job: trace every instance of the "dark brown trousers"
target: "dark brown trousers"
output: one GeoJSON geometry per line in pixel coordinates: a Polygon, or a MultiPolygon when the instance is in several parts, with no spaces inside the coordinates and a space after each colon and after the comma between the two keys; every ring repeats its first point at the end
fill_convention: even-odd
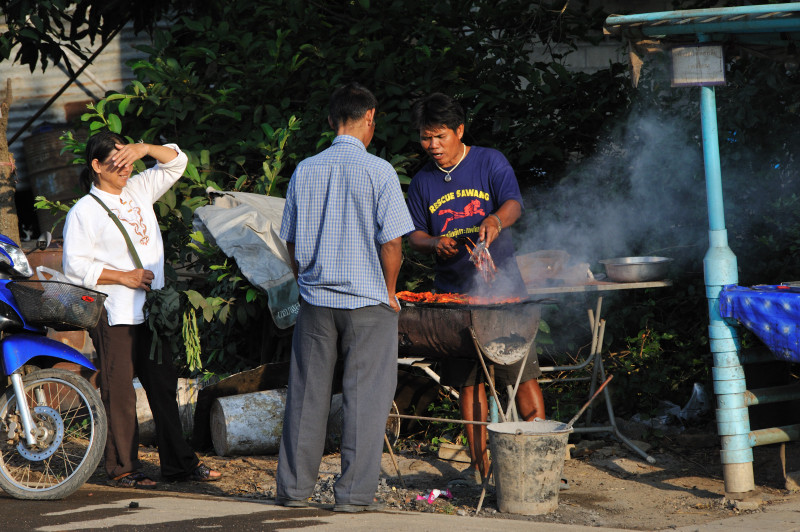
{"type": "Polygon", "coordinates": [[[139,434],[136,412],[136,394],[132,382],[137,375],[146,393],[154,420],[162,477],[178,480],[190,474],[200,461],[185,439],[182,430],[176,397],[177,385],[177,374],[168,356],[159,364],[157,360],[150,360],[150,331],[146,324],[109,326],[105,308],[97,326],[89,332],[99,359],[99,380],[102,400],[108,417],[108,434],[105,449],[105,470],[111,478],[139,470],[141,465],[138,459],[139,434]]]}

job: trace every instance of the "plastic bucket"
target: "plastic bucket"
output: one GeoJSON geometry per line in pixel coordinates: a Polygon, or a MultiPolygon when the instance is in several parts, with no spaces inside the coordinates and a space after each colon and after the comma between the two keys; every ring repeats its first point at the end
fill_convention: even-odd
{"type": "Polygon", "coordinates": [[[526,515],[539,515],[554,511],[558,505],[558,497],[568,438],[573,429],[564,423],[548,420],[529,422],[512,422],[489,424],[488,429],[496,488],[496,496],[498,508],[501,512],[526,515]]]}

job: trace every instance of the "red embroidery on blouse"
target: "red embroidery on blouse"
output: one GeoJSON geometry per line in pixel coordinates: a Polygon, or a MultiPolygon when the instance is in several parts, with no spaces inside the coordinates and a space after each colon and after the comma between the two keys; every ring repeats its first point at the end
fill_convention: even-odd
{"type": "Polygon", "coordinates": [[[125,212],[120,212],[115,209],[117,215],[120,220],[130,225],[133,229],[135,233],[139,238],[139,243],[143,245],[147,245],[150,239],[147,227],[143,220],[140,208],[129,201],[123,201],[120,199],[122,206],[120,210],[125,212]]]}

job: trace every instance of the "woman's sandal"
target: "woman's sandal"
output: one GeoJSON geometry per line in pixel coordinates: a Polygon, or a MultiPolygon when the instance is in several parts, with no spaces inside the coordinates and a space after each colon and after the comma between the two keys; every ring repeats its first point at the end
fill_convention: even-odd
{"type": "Polygon", "coordinates": [[[157,483],[140,471],[128,473],[119,476],[112,479],[112,485],[116,487],[147,489],[154,489],[157,487],[157,483]]]}
{"type": "Polygon", "coordinates": [[[201,482],[213,482],[218,480],[223,476],[218,472],[211,469],[204,464],[201,463],[196,466],[192,472],[188,477],[188,480],[196,481],[201,482]]]}

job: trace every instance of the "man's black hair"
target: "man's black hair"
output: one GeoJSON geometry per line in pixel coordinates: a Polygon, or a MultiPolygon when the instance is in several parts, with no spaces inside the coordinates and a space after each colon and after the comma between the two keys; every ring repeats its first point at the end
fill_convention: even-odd
{"type": "Polygon", "coordinates": [[[329,104],[329,117],[335,129],[349,121],[359,119],[363,117],[367,111],[377,107],[377,100],[371,92],[359,83],[352,82],[337,89],[331,96],[329,104]]]}
{"type": "Polygon", "coordinates": [[[413,127],[420,130],[441,128],[443,125],[450,129],[455,130],[465,122],[465,115],[461,105],[448,96],[442,93],[433,93],[414,102],[411,109],[411,118],[413,127]]]}

